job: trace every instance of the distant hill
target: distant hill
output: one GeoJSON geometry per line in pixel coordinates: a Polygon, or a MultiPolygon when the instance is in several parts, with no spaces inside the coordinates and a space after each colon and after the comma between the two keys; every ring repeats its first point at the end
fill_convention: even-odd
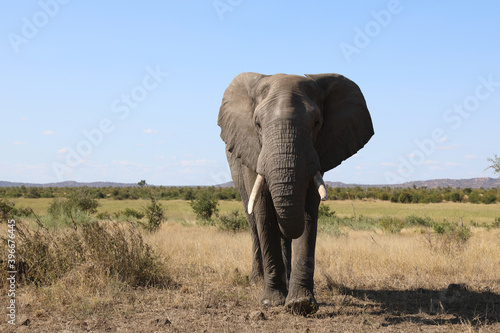
{"type": "MultiPolygon", "coordinates": [[[[361,187],[381,187],[404,188],[411,188],[414,186],[418,187],[437,188],[439,187],[443,188],[447,187],[456,188],[469,188],[478,189],[482,187],[486,189],[498,187],[500,186],[500,179],[481,177],[483,178],[460,179],[438,179],[422,181],[417,181],[407,182],[400,184],[392,184],[388,185],[384,184],[371,185],[363,184],[348,184],[341,182],[331,182],[327,181],[325,182],[328,186],[336,188],[336,187],[345,188],[360,186],[361,187]]],[[[220,187],[230,187],[234,186],[233,182],[224,183],[216,186],[220,187]]]]}
{"type": "Polygon", "coordinates": [[[500,186],[500,179],[481,177],[482,178],[460,179],[438,179],[422,181],[416,181],[406,182],[401,184],[397,184],[383,185],[384,184],[374,185],[346,184],[341,182],[326,182],[327,185],[333,187],[353,187],[357,186],[364,187],[381,187],[404,188],[419,187],[436,188],[440,187],[443,188],[447,187],[456,188],[471,188],[475,189],[484,188],[494,188],[500,186]]]}
{"type": "MultiPolygon", "coordinates": [[[[483,178],[460,179],[440,179],[421,181],[415,181],[398,184],[385,185],[381,184],[376,185],[358,184],[348,184],[340,182],[326,182],[327,186],[345,188],[358,186],[363,187],[384,187],[403,188],[420,187],[435,188],[439,187],[443,188],[447,187],[456,188],[486,188],[484,189],[499,187],[500,185],[500,179],[481,177],[483,178]]],[[[132,187],[139,186],[135,183],[98,182],[91,182],[87,183],[71,181],[41,184],[0,181],[0,187],[19,187],[23,185],[26,187],[132,187]]],[[[233,182],[227,182],[227,183],[216,185],[218,187],[232,187],[234,186],[233,182]]]]}

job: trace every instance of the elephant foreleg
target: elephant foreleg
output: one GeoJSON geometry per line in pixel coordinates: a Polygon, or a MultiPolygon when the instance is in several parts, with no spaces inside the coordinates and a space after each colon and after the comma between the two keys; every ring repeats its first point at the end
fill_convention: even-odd
{"type": "Polygon", "coordinates": [[[293,253],[294,259],[290,278],[288,295],[286,301],[286,306],[291,312],[299,314],[307,314],[316,312],[319,307],[314,296],[314,281],[313,283],[315,264],[315,250],[317,231],[317,224],[318,210],[320,199],[317,191],[314,186],[309,186],[305,208],[305,215],[306,221],[304,233],[297,239],[293,240],[293,253]]]}
{"type": "Polygon", "coordinates": [[[268,191],[263,191],[263,194],[256,203],[256,210],[254,214],[257,224],[258,236],[261,250],[264,275],[264,290],[261,299],[262,304],[275,306],[285,304],[287,292],[287,274],[283,258],[282,243],[282,236],[278,226],[274,212],[274,207],[268,191]]]}

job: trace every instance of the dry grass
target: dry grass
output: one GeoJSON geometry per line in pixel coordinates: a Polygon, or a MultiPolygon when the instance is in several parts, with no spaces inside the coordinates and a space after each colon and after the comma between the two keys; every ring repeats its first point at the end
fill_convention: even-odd
{"type": "Polygon", "coordinates": [[[487,232],[482,229],[477,229],[467,245],[461,250],[451,253],[444,251],[437,250],[430,245],[426,236],[415,230],[408,230],[401,235],[379,234],[371,232],[349,232],[347,237],[335,238],[319,235],[317,251],[317,267],[321,273],[326,274],[338,284],[351,289],[361,289],[366,288],[380,290],[392,290],[396,289],[411,290],[422,288],[427,289],[438,289],[445,288],[452,283],[465,283],[478,290],[487,287],[500,293],[500,279],[498,275],[500,268],[500,237],[499,232],[487,232]]]}
{"type": "Polygon", "coordinates": [[[329,206],[331,210],[336,212],[341,217],[348,216],[352,216],[354,211],[357,215],[361,215],[374,218],[379,218],[388,215],[403,219],[410,215],[416,215],[422,217],[429,217],[438,222],[445,220],[452,221],[460,221],[460,218],[466,224],[473,222],[481,224],[484,223],[491,223],[496,217],[500,216],[500,203],[488,205],[484,204],[458,203],[449,202],[447,203],[422,204],[409,204],[393,203],[388,201],[372,200],[346,200],[344,201],[326,201],[325,204],[329,206]]]}
{"type": "MultiPolygon", "coordinates": [[[[26,326],[20,326],[16,331],[52,332],[57,331],[95,331],[152,332],[156,331],[193,332],[331,332],[421,331],[438,332],[500,332],[500,229],[472,228],[473,236],[462,246],[453,247],[451,252],[439,247],[440,237],[421,232],[421,228],[405,229],[399,234],[343,229],[341,237],[320,233],[317,241],[315,291],[321,309],[312,317],[291,316],[281,308],[262,308],[258,302],[262,286],[250,286],[248,280],[251,269],[251,243],[249,234],[222,232],[213,227],[200,227],[195,224],[187,203],[180,201],[164,201],[169,219],[156,233],[144,235],[146,242],[165,259],[173,288],[135,287],[118,279],[106,279],[87,263],[66,273],[51,285],[21,287],[18,292],[18,323],[30,319],[26,326]]],[[[411,214],[424,215],[416,211],[394,209],[405,205],[415,209],[419,206],[356,201],[354,205],[357,214],[375,217],[387,215],[387,211],[403,218],[411,214]]],[[[438,204],[424,206],[437,208],[426,215],[437,219],[451,209],[488,208],[477,216],[489,223],[493,222],[489,215],[498,216],[498,205],[445,206],[438,204]]],[[[338,215],[352,216],[352,203],[328,202],[338,215]]],[[[104,200],[101,210],[123,209],[123,201],[104,200]]],[[[220,208],[224,212],[240,208],[241,203],[231,202],[220,208]]],[[[130,201],[129,207],[139,209],[146,202],[130,201]]],[[[1,332],[13,330],[3,321],[0,325],[1,332]]],[[[444,216],[456,222],[456,217],[444,216]]],[[[2,305],[7,298],[2,294],[2,305]]]]}

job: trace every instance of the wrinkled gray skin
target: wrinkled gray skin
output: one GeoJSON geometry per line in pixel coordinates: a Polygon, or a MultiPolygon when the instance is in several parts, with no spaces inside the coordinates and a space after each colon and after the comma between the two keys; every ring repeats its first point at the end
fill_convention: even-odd
{"type": "Polygon", "coordinates": [[[304,314],[315,312],[318,307],[313,291],[313,282],[318,210],[320,199],[313,177],[318,171],[323,174],[354,154],[365,145],[374,133],[370,116],[362,93],[355,83],[338,74],[322,74],[301,76],[280,74],[270,76],[253,73],[242,73],[236,77],[225,91],[218,119],[233,180],[241,195],[252,237],[253,257],[251,282],[263,277],[264,289],[261,298],[262,303],[268,305],[286,305],[292,312],[304,314]],[[256,197],[253,213],[248,214],[248,201],[258,173],[265,179],[261,193],[256,197]],[[292,265],[292,244],[294,261],[292,265]]]}

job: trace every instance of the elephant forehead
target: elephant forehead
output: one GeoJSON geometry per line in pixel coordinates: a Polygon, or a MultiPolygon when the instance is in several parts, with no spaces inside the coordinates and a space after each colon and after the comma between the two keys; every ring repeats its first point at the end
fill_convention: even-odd
{"type": "Polygon", "coordinates": [[[295,91],[301,91],[304,85],[304,84],[308,84],[312,81],[308,78],[303,76],[295,75],[280,74],[276,74],[265,78],[262,82],[262,88],[268,87],[268,89],[272,90],[295,91]]]}

